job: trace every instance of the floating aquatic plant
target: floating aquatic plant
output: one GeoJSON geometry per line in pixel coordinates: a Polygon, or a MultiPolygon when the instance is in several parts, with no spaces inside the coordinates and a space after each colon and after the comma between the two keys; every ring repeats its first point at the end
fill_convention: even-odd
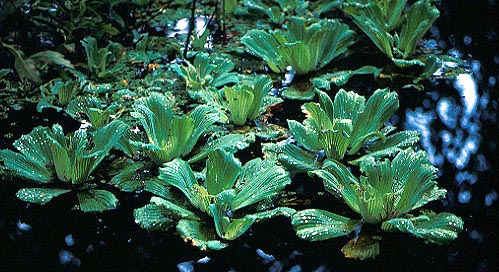
{"type": "MultiPolygon", "coordinates": [[[[200,105],[193,109],[189,114],[179,117],[175,115],[172,109],[173,105],[173,100],[165,96],[158,93],[153,93],[148,97],[144,97],[137,100],[133,107],[134,111],[130,114],[139,121],[146,133],[148,142],[133,142],[133,144],[141,148],[156,164],[161,165],[176,158],[184,157],[191,152],[200,137],[207,132],[210,127],[217,122],[226,122],[226,116],[221,114],[218,108],[206,105],[200,105]]],[[[224,141],[218,143],[217,146],[226,150],[234,148],[233,144],[240,147],[246,146],[240,142],[251,141],[251,137],[243,140],[243,136],[237,140],[221,137],[224,141]]]]}
{"type": "Polygon", "coordinates": [[[342,89],[337,92],[333,102],[326,93],[319,91],[319,103],[305,103],[302,108],[306,115],[306,120],[302,123],[292,120],[288,120],[289,131],[293,138],[304,150],[295,145],[289,143],[273,144],[267,144],[264,148],[264,152],[276,157],[292,171],[309,171],[317,168],[320,163],[318,159],[323,151],[327,158],[341,160],[347,153],[351,155],[355,154],[370,140],[385,139],[389,129],[382,130],[383,126],[398,108],[398,95],[387,88],[376,90],[368,100],[352,91],[348,92],[342,89]]]}
{"type": "Polygon", "coordinates": [[[272,209],[255,210],[254,205],[262,201],[267,200],[281,192],[287,184],[291,182],[289,175],[276,161],[268,160],[254,159],[248,162],[243,166],[232,154],[219,150],[215,150],[208,155],[205,172],[198,174],[194,173],[188,163],[178,158],[165,164],[160,170],[159,180],[150,182],[146,186],[146,190],[150,191],[159,196],[151,198],[151,203],[134,211],[134,215],[137,223],[148,230],[164,229],[172,227],[176,224],[177,231],[186,241],[190,241],[201,249],[220,249],[228,246],[219,239],[234,240],[247,231],[252,224],[278,215],[291,216],[293,209],[284,207],[272,209]],[[186,198],[188,203],[181,203],[172,197],[169,186],[177,188],[186,198]],[[253,207],[253,213],[248,213],[249,207],[253,207]],[[204,214],[199,214],[196,209],[204,214]]]}
{"type": "Polygon", "coordinates": [[[174,71],[186,81],[187,89],[191,98],[196,99],[201,99],[207,102],[213,102],[212,98],[209,94],[208,97],[204,97],[202,91],[213,87],[218,88],[227,84],[239,82],[239,77],[237,73],[231,71],[234,70],[234,65],[230,59],[211,54],[199,52],[195,57],[193,63],[186,61],[186,66],[174,64],[170,67],[174,71]]]}
{"type": "Polygon", "coordinates": [[[15,152],[11,150],[0,150],[0,157],[6,168],[13,171],[21,177],[26,178],[40,184],[61,183],[61,188],[25,188],[18,191],[16,195],[21,200],[43,205],[55,197],[69,192],[73,189],[78,190],[79,208],[85,212],[102,211],[115,208],[118,202],[116,198],[111,192],[96,189],[87,181],[91,180],[91,175],[100,163],[108,154],[111,149],[120,138],[126,128],[125,124],[120,121],[114,121],[90,134],[86,130],[80,129],[65,136],[61,126],[57,124],[50,129],[45,127],[36,127],[30,134],[24,135],[19,139],[15,141],[14,146],[19,152],[15,152]]]}
{"type": "MultiPolygon", "coordinates": [[[[426,152],[422,151],[417,152],[409,148],[401,151],[391,160],[386,158],[378,160],[372,157],[361,162],[360,169],[363,174],[358,180],[347,167],[333,159],[326,159],[321,169],[310,172],[323,179],[326,190],[344,201],[353,211],[360,214],[362,220],[352,219],[322,210],[314,209],[300,211],[293,215],[292,223],[299,237],[312,241],[324,240],[336,237],[348,235],[352,231],[360,229],[363,222],[369,224],[376,224],[381,223],[381,228],[388,232],[399,231],[411,234],[437,244],[446,244],[456,238],[463,228],[463,222],[461,218],[449,213],[436,214],[430,211],[422,211],[419,216],[410,213],[427,203],[444,197],[447,191],[438,187],[435,180],[437,169],[428,162],[426,152]]],[[[342,250],[346,257],[362,259],[373,258],[379,253],[379,245],[376,238],[361,234],[359,238],[353,238],[342,250]]]]}
{"type": "Polygon", "coordinates": [[[337,19],[308,21],[298,17],[290,17],[286,32],[280,31],[269,32],[262,30],[250,30],[241,40],[249,53],[263,59],[272,71],[279,73],[284,72],[289,65],[295,70],[297,74],[305,74],[314,71],[323,67],[338,57],[346,54],[349,46],[354,43],[353,37],[354,33],[346,24],[340,23],[337,19]]]}
{"type": "Polygon", "coordinates": [[[424,66],[424,62],[418,59],[412,59],[418,43],[439,16],[439,11],[431,4],[430,0],[418,0],[406,9],[407,0],[384,0],[380,1],[360,0],[352,0],[344,2],[343,11],[350,15],[355,23],[371,40],[375,45],[399,67],[405,67],[415,65],[419,65],[424,66]]]}
{"type": "Polygon", "coordinates": [[[260,0],[245,0],[241,2],[244,7],[248,8],[249,12],[255,11],[266,14],[273,23],[279,24],[283,23],[287,16],[291,15],[302,16],[308,14],[307,7],[310,5],[309,1],[299,0],[300,1],[282,0],[274,0],[267,4],[260,0]]]}
{"type": "Polygon", "coordinates": [[[248,121],[254,119],[263,112],[268,104],[264,103],[270,101],[266,98],[272,86],[272,80],[267,76],[259,76],[255,78],[253,86],[241,85],[230,87],[225,87],[223,90],[224,96],[226,100],[226,105],[230,113],[230,119],[237,125],[243,125],[248,121]]]}
{"type": "Polygon", "coordinates": [[[92,37],[85,37],[81,42],[81,43],[85,49],[87,60],[87,68],[90,73],[98,79],[105,79],[111,77],[116,73],[123,69],[125,65],[121,63],[114,64],[111,68],[109,67],[113,60],[121,57],[120,53],[116,53],[115,47],[118,45],[116,43],[112,43],[107,46],[103,48],[99,48],[96,39],[92,37]]]}

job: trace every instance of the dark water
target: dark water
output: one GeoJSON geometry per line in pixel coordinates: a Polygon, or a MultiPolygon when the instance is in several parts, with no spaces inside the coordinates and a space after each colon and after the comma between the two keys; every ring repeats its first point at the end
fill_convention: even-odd
{"type": "MultiPolygon", "coordinates": [[[[399,92],[401,106],[395,119],[399,128],[416,129],[422,133],[422,146],[428,153],[432,162],[440,168],[439,185],[449,191],[446,200],[433,202],[428,208],[455,213],[463,218],[466,228],[454,242],[444,246],[429,244],[408,235],[399,234],[383,235],[380,255],[373,261],[346,260],[339,250],[350,238],[342,238],[316,243],[305,242],[296,237],[288,219],[278,219],[252,227],[251,231],[222,251],[203,252],[185,243],[171,231],[149,233],[134,223],[132,210],[149,202],[149,193],[129,194],[110,188],[120,199],[120,208],[101,214],[87,214],[71,210],[74,203],[70,196],[63,196],[45,206],[27,204],[16,199],[16,191],[31,184],[17,180],[6,180],[0,189],[0,271],[170,271],[193,268],[197,271],[385,271],[493,271],[497,270],[499,212],[498,205],[499,184],[497,151],[499,99],[499,77],[498,18],[496,1],[439,1],[442,14],[431,33],[441,40],[445,50],[462,56],[473,73],[454,80],[433,82],[426,92],[403,90],[399,92]]],[[[10,131],[16,135],[13,139],[4,138],[0,139],[0,148],[7,148],[18,135],[27,133],[36,125],[48,125],[52,122],[62,122],[68,127],[74,127],[74,123],[54,112],[47,112],[41,115],[29,108],[22,111],[11,111],[9,120],[0,120],[1,136],[10,131]]],[[[327,195],[318,196],[311,193],[322,186],[305,175],[294,176],[296,189],[312,200],[311,206],[338,205],[327,195]]]]}

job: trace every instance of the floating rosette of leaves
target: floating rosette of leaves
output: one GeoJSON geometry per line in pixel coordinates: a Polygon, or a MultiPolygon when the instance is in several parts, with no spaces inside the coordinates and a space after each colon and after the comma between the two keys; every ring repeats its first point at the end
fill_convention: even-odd
{"type": "Polygon", "coordinates": [[[276,161],[256,159],[251,160],[244,165],[230,153],[219,150],[215,150],[209,154],[206,163],[206,170],[202,173],[194,173],[188,163],[178,158],[165,164],[160,170],[159,179],[146,184],[146,189],[158,196],[151,199],[151,203],[134,211],[135,220],[140,225],[149,230],[165,229],[176,225],[177,232],[185,239],[201,249],[220,249],[228,246],[222,240],[234,240],[246,232],[252,224],[281,215],[289,217],[295,212],[292,208],[282,207],[271,209],[255,209],[256,204],[274,197],[286,187],[291,181],[288,172],[278,165],[276,161]],[[174,198],[169,188],[173,186],[181,191],[186,198],[186,202],[180,203],[178,199],[174,198]]]}
{"type": "Polygon", "coordinates": [[[237,125],[243,125],[248,121],[253,120],[263,112],[265,111],[266,107],[282,100],[276,98],[272,99],[267,95],[272,87],[272,79],[268,76],[259,76],[255,78],[253,86],[243,85],[238,85],[231,87],[225,87],[223,90],[224,97],[226,102],[224,106],[230,111],[229,119],[237,125]]]}
{"type": "Polygon", "coordinates": [[[56,123],[51,129],[44,127],[36,127],[30,134],[24,135],[19,139],[15,141],[14,146],[19,152],[15,152],[11,150],[0,150],[0,157],[6,168],[13,171],[21,177],[26,178],[40,184],[59,184],[61,188],[25,188],[18,191],[16,195],[21,200],[42,205],[46,204],[55,197],[76,190],[80,209],[85,212],[100,212],[117,207],[118,199],[109,191],[95,189],[94,185],[88,183],[91,179],[91,175],[121,136],[127,127],[122,121],[114,121],[90,134],[86,130],[80,129],[65,136],[62,127],[56,123]]]}
{"type": "Polygon", "coordinates": [[[289,65],[295,70],[297,74],[305,74],[314,71],[323,67],[332,61],[332,60],[348,53],[348,47],[354,43],[354,32],[348,28],[346,24],[341,23],[337,20],[314,20],[309,22],[302,18],[296,17],[290,17],[286,32],[280,31],[269,32],[262,30],[251,30],[240,40],[246,47],[247,52],[263,59],[272,71],[279,73],[284,72],[289,65]]]}
{"type": "Polygon", "coordinates": [[[85,37],[81,42],[81,43],[85,49],[87,60],[87,68],[90,73],[97,79],[107,79],[111,77],[118,72],[122,70],[126,65],[122,63],[116,63],[122,56],[118,47],[121,45],[114,43],[110,43],[107,47],[99,48],[96,39],[92,37],[85,37]],[[115,63],[111,68],[110,66],[114,61],[115,63]]]}
{"type": "Polygon", "coordinates": [[[281,24],[285,21],[286,15],[294,15],[303,16],[308,13],[307,7],[310,5],[309,1],[299,0],[300,1],[282,0],[265,1],[259,0],[242,0],[242,5],[250,11],[248,12],[255,11],[266,14],[274,24],[281,24]]]}
{"type": "MultiPolygon", "coordinates": [[[[345,154],[354,155],[370,140],[377,140],[386,141],[387,134],[394,129],[390,128],[381,129],[398,107],[398,95],[387,88],[376,90],[368,100],[352,91],[348,92],[342,89],[337,92],[333,102],[325,92],[318,91],[319,103],[305,103],[302,108],[306,115],[306,119],[301,123],[294,120],[288,120],[289,131],[298,146],[290,143],[272,143],[264,145],[264,153],[275,157],[291,171],[311,171],[321,166],[319,158],[324,155],[329,159],[342,160],[345,154]]],[[[389,141],[390,146],[384,146],[380,149],[391,147],[395,148],[401,144],[411,144],[410,138],[405,141],[389,141]]],[[[418,140],[413,138],[412,143],[418,140]]]]}
{"type": "MultiPolygon", "coordinates": [[[[208,132],[211,126],[218,122],[227,122],[227,117],[220,113],[220,109],[207,105],[200,105],[195,108],[187,115],[177,116],[172,109],[174,103],[173,99],[158,93],[153,93],[148,97],[144,97],[137,100],[133,107],[134,111],[130,115],[138,120],[144,129],[147,136],[147,142],[132,141],[131,143],[144,151],[156,164],[161,165],[174,159],[183,157],[187,155],[192,151],[198,140],[202,135],[208,132]]],[[[207,143],[196,156],[193,157],[196,161],[205,158],[208,153],[212,151],[214,147],[226,150],[238,150],[246,147],[248,143],[254,141],[254,137],[242,135],[234,135],[231,134],[222,136],[212,142],[207,143]]]]}
{"type": "MultiPolygon", "coordinates": [[[[346,235],[355,230],[359,230],[364,222],[370,224],[381,224],[381,228],[388,232],[399,231],[411,234],[437,244],[445,244],[455,239],[463,229],[463,223],[462,219],[453,214],[445,213],[436,214],[430,211],[422,212],[417,216],[410,214],[410,212],[421,207],[429,202],[445,197],[446,190],[438,187],[435,180],[437,169],[430,164],[424,151],[415,151],[409,148],[401,151],[391,160],[386,158],[381,160],[371,157],[360,164],[360,169],[363,174],[358,180],[346,166],[333,159],[326,159],[322,168],[311,172],[322,179],[326,190],[344,201],[350,208],[361,216],[363,221],[352,219],[322,210],[314,209],[300,211],[293,215],[292,222],[298,236],[310,241],[318,241],[346,235]]],[[[360,237],[352,239],[342,250],[346,257],[362,259],[374,258],[379,252],[379,245],[377,239],[361,233],[360,237]]]]}
{"type": "Polygon", "coordinates": [[[186,86],[190,97],[194,99],[200,99],[206,102],[213,102],[213,96],[217,99],[218,94],[209,88],[217,88],[229,84],[239,82],[239,76],[236,72],[232,72],[235,66],[229,58],[224,58],[218,55],[199,52],[195,57],[193,62],[186,61],[186,66],[175,64],[171,65],[172,70],[182,77],[186,82],[186,86]]]}
{"type": "Polygon", "coordinates": [[[344,3],[343,11],[352,16],[354,22],[372,41],[375,45],[399,67],[407,67],[415,65],[425,66],[424,62],[418,59],[412,59],[417,47],[418,43],[439,16],[439,10],[431,4],[430,0],[418,0],[406,9],[407,0],[384,0],[380,1],[360,0],[350,0],[344,3]]]}

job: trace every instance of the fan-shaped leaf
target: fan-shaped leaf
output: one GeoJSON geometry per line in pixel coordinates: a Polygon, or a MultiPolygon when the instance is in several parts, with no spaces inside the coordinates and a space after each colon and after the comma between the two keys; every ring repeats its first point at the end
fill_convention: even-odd
{"type": "Polygon", "coordinates": [[[213,229],[209,229],[200,222],[191,220],[183,219],[178,222],[178,223],[176,228],[181,237],[187,242],[188,242],[202,250],[212,249],[215,250],[221,250],[229,245],[224,243],[216,239],[216,235],[213,229]]]}
{"type": "Polygon", "coordinates": [[[265,155],[273,159],[277,160],[284,165],[287,170],[297,172],[305,172],[315,170],[320,167],[319,156],[313,153],[305,151],[294,145],[286,143],[268,143],[263,145],[263,151],[265,155]]]}
{"type": "Polygon", "coordinates": [[[52,200],[53,198],[63,194],[72,191],[69,189],[43,188],[25,188],[20,190],[15,194],[20,200],[41,205],[45,204],[52,200]]]}
{"type": "Polygon", "coordinates": [[[449,213],[441,213],[437,214],[433,213],[428,213],[430,214],[421,215],[417,217],[407,219],[403,218],[397,218],[386,221],[383,224],[384,229],[389,229],[387,225],[391,225],[405,233],[410,233],[416,236],[437,244],[446,244],[455,239],[459,233],[463,230],[463,222],[461,218],[449,213]]]}
{"type": "Polygon", "coordinates": [[[366,235],[360,235],[360,236],[352,239],[341,249],[342,253],[348,258],[358,259],[363,260],[370,259],[374,259],[379,253],[379,242],[375,240],[371,237],[366,235]]]}
{"type": "Polygon", "coordinates": [[[79,208],[84,212],[101,212],[112,209],[116,208],[118,204],[118,199],[110,192],[103,190],[90,190],[86,192],[79,192],[77,195],[79,202],[79,208]]]}
{"type": "Polygon", "coordinates": [[[352,220],[346,217],[342,216],[322,210],[314,209],[309,209],[307,210],[299,211],[292,216],[292,225],[298,237],[311,241],[319,241],[347,235],[358,227],[360,223],[358,220],[352,220]]]}
{"type": "Polygon", "coordinates": [[[209,154],[206,164],[207,169],[206,172],[206,179],[205,186],[209,194],[216,195],[225,190],[232,189],[239,174],[241,167],[241,163],[235,158],[233,154],[217,150],[209,154]]]}

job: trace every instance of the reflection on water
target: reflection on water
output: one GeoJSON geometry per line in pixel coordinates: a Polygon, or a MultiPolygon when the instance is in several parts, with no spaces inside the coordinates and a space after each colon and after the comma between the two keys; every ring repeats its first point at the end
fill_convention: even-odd
{"type": "MultiPolygon", "coordinates": [[[[421,143],[424,149],[428,152],[429,160],[441,170],[439,174],[443,174],[444,164],[448,162],[455,170],[454,183],[459,188],[459,192],[449,192],[448,199],[449,204],[456,201],[462,204],[469,204],[477,191],[472,190],[472,186],[479,182],[479,172],[488,171],[491,167],[484,154],[479,152],[494,152],[495,144],[491,142],[482,143],[482,134],[487,132],[482,130],[482,122],[487,121],[496,124],[497,114],[494,110],[497,106],[497,101],[491,100],[487,88],[493,88],[496,83],[496,78],[491,76],[483,78],[480,61],[473,60],[468,63],[470,74],[462,74],[455,78],[452,85],[455,93],[447,93],[439,90],[428,93],[428,97],[423,103],[423,107],[406,110],[406,129],[418,130],[421,134],[421,143]],[[479,82],[484,82],[485,88],[479,92],[479,82]]],[[[482,205],[489,207],[498,199],[496,190],[491,189],[480,194],[485,196],[482,205]]],[[[448,52],[452,55],[463,55],[457,50],[453,49],[448,52]]],[[[474,240],[477,235],[470,234],[474,240]]]]}

